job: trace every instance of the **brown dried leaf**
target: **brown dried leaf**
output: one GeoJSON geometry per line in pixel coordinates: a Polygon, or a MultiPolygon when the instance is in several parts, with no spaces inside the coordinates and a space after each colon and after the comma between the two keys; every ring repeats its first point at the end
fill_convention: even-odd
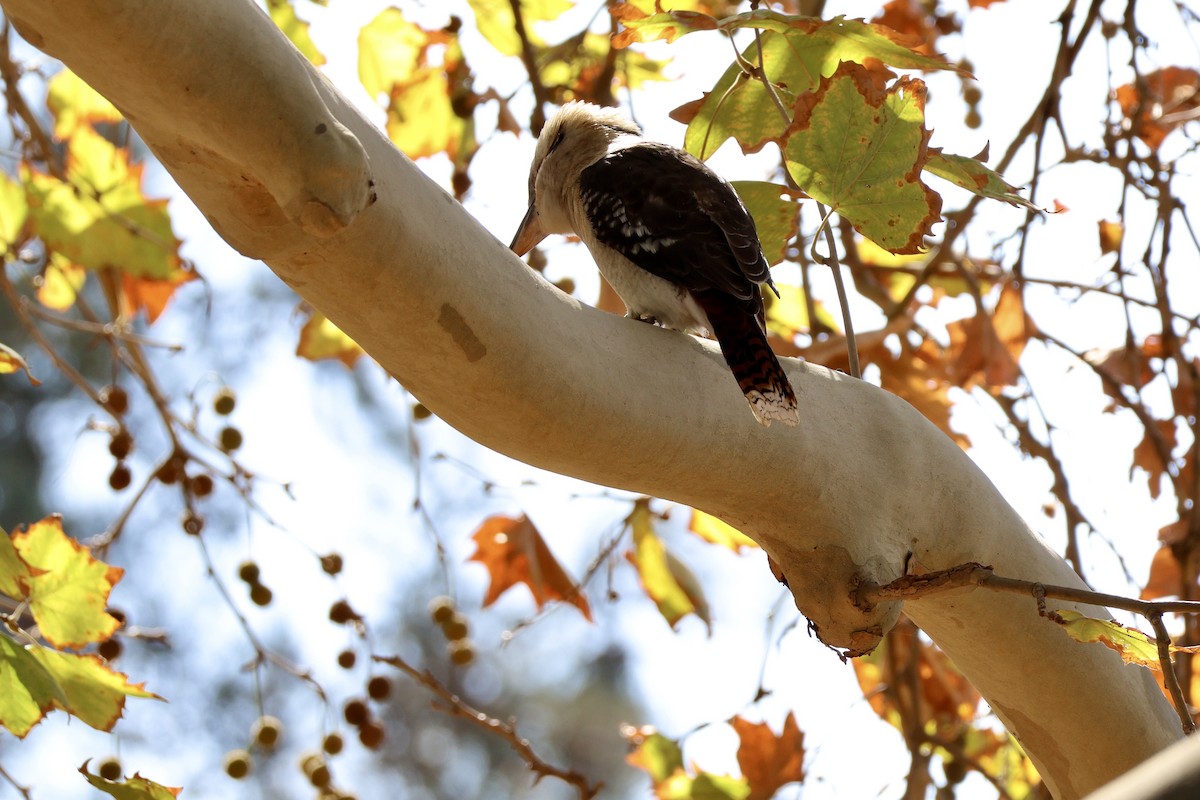
{"type": "Polygon", "coordinates": [[[730,721],[740,740],[737,757],[742,773],[751,788],[747,800],[769,800],[779,788],[789,783],[803,782],[804,734],[799,729],[793,713],[789,712],[780,735],[776,736],[766,723],[753,723],[736,716],[730,721]]]}

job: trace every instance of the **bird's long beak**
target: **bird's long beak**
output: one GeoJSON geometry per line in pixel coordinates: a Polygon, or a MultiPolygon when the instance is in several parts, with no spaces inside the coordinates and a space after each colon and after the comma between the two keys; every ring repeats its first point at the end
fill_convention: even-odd
{"type": "Polygon", "coordinates": [[[526,214],[520,224],[511,244],[510,249],[520,256],[524,256],[528,252],[536,245],[545,238],[546,234],[541,228],[540,219],[535,205],[531,204],[526,214]]]}

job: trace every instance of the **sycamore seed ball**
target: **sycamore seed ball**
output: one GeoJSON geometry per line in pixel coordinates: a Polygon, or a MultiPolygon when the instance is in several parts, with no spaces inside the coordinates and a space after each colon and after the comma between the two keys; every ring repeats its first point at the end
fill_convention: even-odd
{"type": "Polygon", "coordinates": [[[234,410],[236,403],[236,393],[231,387],[223,386],[218,390],[213,399],[213,409],[218,415],[227,416],[234,410]]]}
{"type": "Polygon", "coordinates": [[[337,755],[343,750],[344,744],[344,738],[338,733],[334,732],[325,736],[322,743],[322,750],[329,755],[337,755]]]}
{"type": "Polygon", "coordinates": [[[245,777],[249,774],[251,765],[249,753],[243,749],[237,749],[227,753],[224,760],[224,768],[227,775],[232,779],[239,780],[245,777]]]}
{"type": "Polygon", "coordinates": [[[255,721],[251,728],[251,737],[255,744],[268,749],[272,748],[278,743],[282,730],[282,724],[280,720],[272,716],[262,716],[255,721]]]}
{"type": "Polygon", "coordinates": [[[98,774],[104,779],[108,781],[116,781],[120,780],[122,773],[121,765],[118,759],[113,755],[101,761],[98,767],[98,774]]]}

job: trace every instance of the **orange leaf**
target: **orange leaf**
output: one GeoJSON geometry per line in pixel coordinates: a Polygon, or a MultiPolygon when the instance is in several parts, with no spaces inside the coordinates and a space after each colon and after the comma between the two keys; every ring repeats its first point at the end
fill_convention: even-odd
{"type": "Polygon", "coordinates": [[[1144,96],[1134,82],[1117,88],[1116,97],[1129,125],[1140,139],[1155,151],[1170,132],[1194,118],[1196,112],[1200,107],[1200,73],[1194,69],[1171,66],[1145,75],[1143,80],[1144,96]]]}
{"type": "Polygon", "coordinates": [[[914,47],[915,51],[932,56],[936,51],[934,46],[941,32],[933,23],[932,16],[919,0],[889,0],[871,21],[885,26],[921,42],[918,46],[914,47]]]}
{"type": "Polygon", "coordinates": [[[1152,560],[1147,581],[1140,595],[1141,600],[1153,600],[1167,596],[1179,596],[1182,584],[1182,574],[1180,565],[1171,546],[1162,546],[1155,554],[1152,560]]]}
{"type": "MultiPolygon", "coordinates": [[[[1149,492],[1153,499],[1157,499],[1161,493],[1161,478],[1168,474],[1166,465],[1160,456],[1156,438],[1148,430],[1133,451],[1133,461],[1129,471],[1131,480],[1135,468],[1140,468],[1146,472],[1149,492]]],[[[1156,421],[1161,440],[1173,451],[1176,441],[1176,428],[1174,420],[1156,421]]]]}
{"type": "Polygon", "coordinates": [[[1100,220],[1098,223],[1101,254],[1119,252],[1123,240],[1124,226],[1122,222],[1118,221],[1100,220]]]}
{"type": "Polygon", "coordinates": [[[497,600],[500,595],[515,585],[523,583],[529,586],[539,610],[552,600],[561,600],[575,605],[588,620],[592,620],[589,605],[579,586],[571,579],[551,553],[544,540],[527,516],[523,515],[519,518],[497,515],[487,518],[473,535],[477,549],[471,560],[480,562],[488,568],[492,581],[482,605],[488,606],[497,600]]]}
{"type": "Polygon", "coordinates": [[[768,800],[785,784],[804,781],[803,761],[804,757],[803,734],[799,729],[792,712],[789,712],[780,735],[776,736],[766,723],[752,723],[740,717],[734,717],[730,723],[739,736],[740,743],[737,755],[738,763],[751,789],[748,800],[768,800]]]}
{"type": "Polygon", "coordinates": [[[951,342],[947,359],[954,367],[958,385],[966,389],[977,383],[989,388],[1014,385],[1020,376],[1018,361],[1030,337],[1036,333],[1036,328],[1025,313],[1020,291],[1009,284],[1002,289],[995,309],[990,316],[982,312],[971,318],[947,326],[951,342]]]}

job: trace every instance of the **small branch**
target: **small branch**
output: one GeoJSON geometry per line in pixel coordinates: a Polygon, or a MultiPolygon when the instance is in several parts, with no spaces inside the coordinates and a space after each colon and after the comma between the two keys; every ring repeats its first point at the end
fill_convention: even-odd
{"type": "Polygon", "coordinates": [[[557,778],[575,787],[581,800],[589,800],[597,796],[603,787],[603,783],[589,784],[586,777],[574,770],[565,770],[549,764],[537,755],[529,741],[517,734],[514,722],[504,722],[472,707],[451,691],[428,670],[420,671],[398,656],[377,656],[371,656],[374,662],[388,664],[405,673],[427,688],[445,704],[434,706],[452,716],[460,717],[509,743],[518,754],[539,777],[549,776],[557,778]]]}
{"type": "Polygon", "coordinates": [[[521,58],[529,78],[535,101],[535,105],[531,120],[531,131],[535,136],[539,135],[546,122],[544,107],[548,101],[546,88],[542,83],[539,75],[533,43],[530,39],[522,17],[520,0],[509,0],[514,19],[514,26],[521,43],[521,58]]]}
{"type": "Polygon", "coordinates": [[[0,767],[0,777],[4,778],[25,800],[32,800],[32,795],[30,787],[21,785],[1,764],[0,767]]]}
{"type": "Polygon", "coordinates": [[[1181,725],[1185,734],[1190,734],[1196,730],[1195,723],[1190,714],[1178,678],[1173,667],[1170,652],[1171,639],[1162,620],[1162,612],[1146,615],[1155,632],[1159,660],[1162,667],[1164,681],[1181,721],[1181,725]]]}
{"type": "Polygon", "coordinates": [[[1172,667],[1170,651],[1171,638],[1162,622],[1162,615],[1167,612],[1200,614],[1200,601],[1147,601],[1094,591],[997,576],[991,568],[977,563],[965,563],[945,570],[919,575],[906,575],[884,585],[862,584],[853,593],[853,601],[862,609],[869,610],[881,601],[914,599],[955,589],[978,587],[1032,596],[1038,604],[1039,614],[1046,616],[1045,599],[1053,599],[1119,608],[1145,617],[1154,628],[1163,678],[1186,735],[1197,730],[1172,667]]]}
{"type": "Polygon", "coordinates": [[[811,256],[814,261],[830,268],[836,287],[845,333],[850,373],[853,377],[861,379],[862,375],[857,344],[850,313],[847,294],[841,272],[841,267],[837,254],[836,244],[829,220],[833,212],[818,201],[817,207],[822,219],[811,248],[811,256]],[[823,230],[829,254],[825,256],[817,252],[817,242],[823,230]]]}

